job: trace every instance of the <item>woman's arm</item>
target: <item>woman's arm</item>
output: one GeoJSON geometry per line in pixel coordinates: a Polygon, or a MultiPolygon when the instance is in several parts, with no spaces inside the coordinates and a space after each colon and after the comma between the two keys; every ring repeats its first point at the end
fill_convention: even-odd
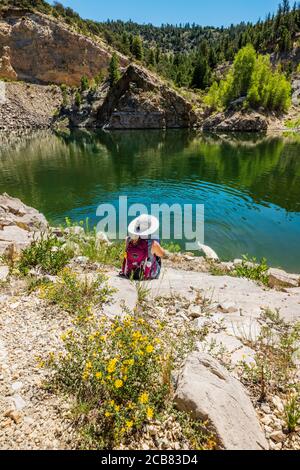
{"type": "Polygon", "coordinates": [[[154,241],[152,245],[152,254],[157,256],[161,258],[163,258],[165,256],[165,252],[163,248],[161,246],[157,241],[154,241]]]}

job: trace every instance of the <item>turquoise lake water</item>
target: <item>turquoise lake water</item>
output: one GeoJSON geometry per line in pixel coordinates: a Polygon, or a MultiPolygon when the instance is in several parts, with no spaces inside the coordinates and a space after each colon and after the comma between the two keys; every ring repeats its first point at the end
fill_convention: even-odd
{"type": "Polygon", "coordinates": [[[5,192],[20,198],[27,204],[37,208],[54,224],[62,223],[67,216],[76,221],[83,220],[88,217],[91,224],[97,224],[96,209],[100,203],[112,203],[117,206],[119,195],[128,196],[129,204],[134,202],[145,203],[149,208],[152,203],[205,204],[205,243],[209,245],[226,261],[247,254],[258,258],[266,257],[270,265],[282,267],[292,272],[300,272],[300,138],[257,135],[206,135],[193,131],[175,130],[171,131],[140,131],[57,134],[41,133],[25,138],[12,138],[8,141],[2,141],[0,147],[0,193],[5,192]]]}

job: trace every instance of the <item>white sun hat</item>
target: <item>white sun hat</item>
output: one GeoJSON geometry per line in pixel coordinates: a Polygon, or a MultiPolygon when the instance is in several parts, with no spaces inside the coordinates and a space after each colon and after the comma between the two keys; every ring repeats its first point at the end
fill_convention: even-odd
{"type": "Polygon", "coordinates": [[[147,239],[154,235],[158,235],[159,227],[159,221],[156,217],[149,215],[144,214],[133,220],[130,224],[128,228],[128,232],[130,237],[134,237],[134,238],[138,237],[142,239],[147,239]]]}

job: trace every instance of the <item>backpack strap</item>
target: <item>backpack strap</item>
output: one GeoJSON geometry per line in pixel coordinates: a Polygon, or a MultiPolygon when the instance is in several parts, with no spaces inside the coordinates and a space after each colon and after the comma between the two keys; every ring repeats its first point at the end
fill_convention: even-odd
{"type": "Polygon", "coordinates": [[[151,239],[149,239],[148,242],[148,259],[151,259],[151,261],[153,257],[152,250],[153,240],[151,239]]]}

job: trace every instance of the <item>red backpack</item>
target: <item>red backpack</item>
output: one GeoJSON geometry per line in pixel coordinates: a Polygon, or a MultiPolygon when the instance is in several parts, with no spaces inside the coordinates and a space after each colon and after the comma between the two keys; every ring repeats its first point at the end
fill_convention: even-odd
{"type": "Polygon", "coordinates": [[[122,273],[125,277],[137,279],[143,279],[145,280],[156,279],[160,271],[160,266],[156,256],[152,254],[152,240],[145,240],[139,239],[138,243],[134,244],[128,237],[126,245],[126,253],[125,258],[123,264],[122,273]]]}

